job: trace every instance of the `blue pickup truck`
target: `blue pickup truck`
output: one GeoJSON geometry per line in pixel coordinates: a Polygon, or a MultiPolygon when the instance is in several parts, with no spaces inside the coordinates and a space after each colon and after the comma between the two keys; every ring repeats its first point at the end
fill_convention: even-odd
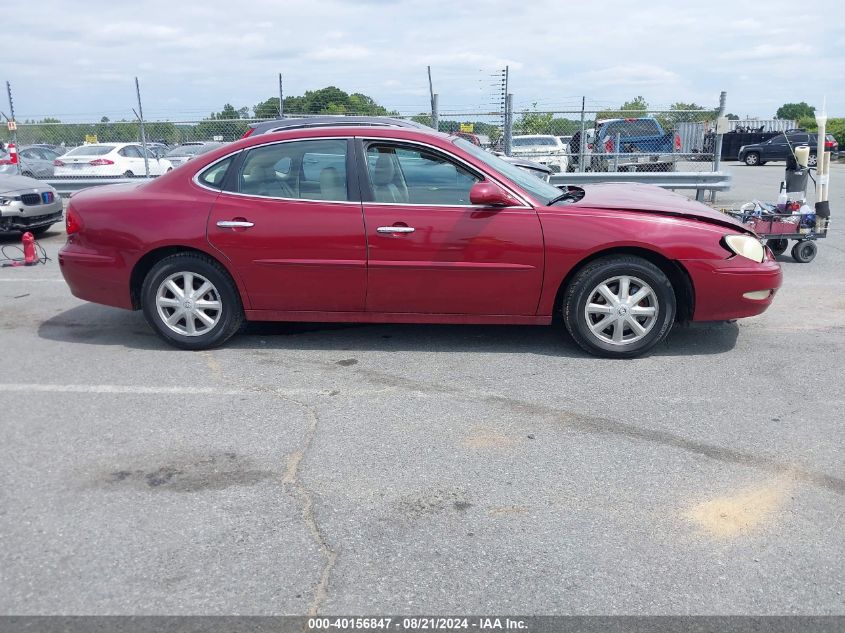
{"type": "Polygon", "coordinates": [[[680,137],[673,132],[667,133],[656,119],[651,117],[626,118],[603,120],[597,122],[595,138],[592,150],[591,167],[593,171],[674,171],[681,145],[680,137]]]}

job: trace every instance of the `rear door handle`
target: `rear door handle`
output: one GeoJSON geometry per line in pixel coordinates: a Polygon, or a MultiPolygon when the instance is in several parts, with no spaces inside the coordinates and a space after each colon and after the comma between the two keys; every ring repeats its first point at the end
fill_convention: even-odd
{"type": "Polygon", "coordinates": [[[242,220],[221,221],[216,222],[217,227],[224,228],[249,228],[254,226],[253,222],[242,220]]]}
{"type": "Polygon", "coordinates": [[[406,233],[413,233],[416,229],[412,227],[402,226],[385,226],[377,228],[377,233],[383,234],[406,233]]]}

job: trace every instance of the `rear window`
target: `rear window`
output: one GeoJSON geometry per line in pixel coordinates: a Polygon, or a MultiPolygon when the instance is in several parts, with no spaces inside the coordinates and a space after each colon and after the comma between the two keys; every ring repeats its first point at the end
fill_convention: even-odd
{"type": "Polygon", "coordinates": [[[653,136],[662,134],[655,119],[636,119],[628,121],[624,120],[609,122],[602,133],[602,137],[609,136],[614,138],[618,133],[621,138],[639,136],[653,136]]]}
{"type": "Polygon", "coordinates": [[[165,156],[169,157],[182,156],[191,156],[196,155],[200,153],[202,149],[202,145],[192,145],[188,146],[182,146],[174,148],[167,152],[165,156]]]}
{"type": "Polygon", "coordinates": [[[86,145],[77,147],[71,150],[66,153],[67,156],[98,156],[107,154],[114,150],[114,146],[100,145],[86,145]]]}

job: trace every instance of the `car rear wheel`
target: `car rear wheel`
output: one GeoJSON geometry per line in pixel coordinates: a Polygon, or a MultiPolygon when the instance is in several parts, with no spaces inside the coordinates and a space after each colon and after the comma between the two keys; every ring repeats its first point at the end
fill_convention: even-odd
{"type": "Polygon", "coordinates": [[[132,178],[134,177],[134,173],[130,170],[128,170],[122,175],[127,178],[132,178]]]}
{"type": "Polygon", "coordinates": [[[634,256],[623,255],[603,258],[592,262],[579,271],[565,291],[562,309],[565,326],[577,344],[592,354],[614,358],[631,358],[645,353],[664,339],[673,325],[676,309],[676,298],[670,281],[659,268],[647,260],[634,256]]]}
{"type": "Polygon", "coordinates": [[[184,253],[171,256],[161,260],[148,273],[142,286],[141,301],[145,318],[157,334],[170,344],[182,349],[195,350],[207,349],[221,345],[239,330],[244,320],[243,310],[237,288],[227,272],[213,259],[202,254],[184,253]]]}
{"type": "Polygon", "coordinates": [[[749,166],[755,166],[760,165],[760,157],[759,153],[755,152],[749,152],[745,157],[744,162],[749,166]]]}
{"type": "Polygon", "coordinates": [[[816,167],[817,165],[817,156],[815,153],[811,153],[808,158],[808,166],[811,167],[816,167]]]}

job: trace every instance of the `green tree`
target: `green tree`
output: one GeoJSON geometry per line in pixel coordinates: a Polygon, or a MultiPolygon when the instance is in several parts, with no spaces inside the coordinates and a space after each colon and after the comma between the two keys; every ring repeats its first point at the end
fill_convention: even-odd
{"type": "Polygon", "coordinates": [[[254,117],[258,119],[271,119],[278,118],[279,114],[279,97],[270,97],[270,98],[255,105],[253,109],[254,117]]]}
{"type": "Polygon", "coordinates": [[[790,120],[798,120],[804,117],[813,117],[815,114],[815,107],[811,106],[805,102],[797,103],[787,103],[778,108],[776,114],[776,118],[790,120]]]}
{"type": "Polygon", "coordinates": [[[595,117],[598,120],[644,116],[648,110],[649,104],[641,95],[625,102],[620,106],[618,110],[609,110],[598,112],[595,117]]]}

